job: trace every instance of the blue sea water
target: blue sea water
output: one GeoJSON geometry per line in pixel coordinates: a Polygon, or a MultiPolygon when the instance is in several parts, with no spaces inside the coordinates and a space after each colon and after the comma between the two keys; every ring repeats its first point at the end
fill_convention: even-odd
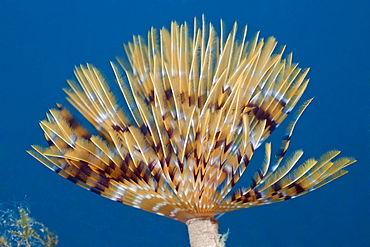
{"type": "MultiPolygon", "coordinates": [[[[151,26],[158,28],[169,25],[172,20],[192,22],[193,17],[205,14],[207,20],[217,24],[222,17],[229,28],[235,20],[241,25],[248,24],[250,36],[260,29],[262,37],[275,36],[281,44],[286,44],[288,52],[294,51],[294,61],[299,62],[301,67],[310,67],[311,82],[303,98],[316,97],[299,122],[293,137],[290,150],[304,149],[306,158],[318,157],[327,150],[334,149],[342,150],[343,156],[354,156],[359,161],[348,168],[348,174],[318,190],[298,198],[281,203],[236,211],[224,215],[220,220],[220,232],[231,231],[226,246],[299,246],[304,247],[319,246],[370,246],[369,153],[370,25],[370,5],[368,1],[343,1],[233,0],[227,1],[211,0],[166,0],[138,1],[98,0],[52,1],[0,0],[0,203],[28,201],[32,216],[58,234],[61,247],[167,246],[188,246],[187,228],[184,224],[114,202],[82,189],[50,171],[26,153],[31,144],[47,145],[37,122],[43,119],[48,109],[54,107],[56,102],[66,104],[65,96],[61,89],[66,86],[65,79],[73,79],[72,66],[89,62],[101,69],[113,83],[113,75],[108,63],[117,56],[124,56],[122,44],[131,41],[133,34],[145,35],[151,26]]],[[[284,129],[282,126],[269,140],[278,147],[284,129]]],[[[261,147],[253,159],[253,164],[257,165],[262,162],[263,152],[261,147]]],[[[249,178],[240,182],[249,186],[249,178]]]]}

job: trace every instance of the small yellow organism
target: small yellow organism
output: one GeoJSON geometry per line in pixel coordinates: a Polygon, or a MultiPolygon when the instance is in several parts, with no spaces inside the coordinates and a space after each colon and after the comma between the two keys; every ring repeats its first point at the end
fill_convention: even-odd
{"type": "Polygon", "coordinates": [[[58,236],[56,235],[41,223],[36,221],[30,217],[25,207],[18,207],[17,211],[8,209],[1,212],[0,219],[1,220],[0,227],[1,231],[0,244],[1,247],[24,246],[28,247],[35,246],[39,246],[52,247],[58,245],[58,236]]]}

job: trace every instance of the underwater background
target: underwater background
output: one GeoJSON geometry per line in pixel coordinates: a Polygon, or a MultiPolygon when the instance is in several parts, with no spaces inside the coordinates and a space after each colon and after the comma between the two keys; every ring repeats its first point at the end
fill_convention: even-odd
{"type": "MultiPolygon", "coordinates": [[[[250,37],[261,29],[261,37],[275,36],[281,45],[287,45],[286,53],[293,51],[293,62],[300,62],[300,67],[310,67],[310,84],[301,101],[316,97],[299,121],[292,138],[290,152],[302,148],[305,152],[302,162],[311,157],[317,158],[326,151],[333,149],[342,150],[342,156],[353,156],[359,161],[348,168],[348,174],[317,190],[296,199],[280,203],[230,212],[220,218],[220,234],[230,230],[227,246],[233,247],[240,246],[370,246],[370,197],[369,162],[370,58],[370,1],[352,1],[232,0],[226,1],[212,0],[154,0],[150,1],[78,0],[71,1],[21,0],[0,0],[0,207],[11,208],[21,204],[28,205],[32,217],[44,224],[59,236],[59,247],[108,246],[188,246],[187,228],[185,224],[112,201],[85,190],[52,172],[25,152],[32,144],[47,145],[38,123],[57,102],[70,107],[61,88],[67,87],[65,79],[74,79],[72,71],[74,65],[93,63],[114,84],[113,74],[108,62],[124,55],[122,44],[132,40],[132,35],[146,35],[151,26],[156,28],[169,27],[170,21],[187,22],[192,25],[194,16],[200,18],[204,13],[207,21],[218,27],[220,17],[224,20],[229,31],[234,21],[238,21],[240,30],[247,23],[250,37]]],[[[247,172],[237,186],[249,186],[250,176],[263,161],[264,151],[262,147],[257,151],[247,172]]],[[[289,117],[269,139],[276,151],[289,120],[289,117]]]]}

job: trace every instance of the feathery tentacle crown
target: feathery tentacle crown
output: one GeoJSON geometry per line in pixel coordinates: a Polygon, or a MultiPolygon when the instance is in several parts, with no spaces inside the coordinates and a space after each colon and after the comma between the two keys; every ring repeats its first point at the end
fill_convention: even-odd
{"type": "Polygon", "coordinates": [[[133,42],[124,46],[129,62],[118,59],[119,65],[111,63],[116,79],[128,108],[121,108],[101,73],[90,64],[76,68],[75,73],[78,82],[68,81],[70,88],[66,90],[68,100],[96,129],[99,135],[92,135],[62,106],[51,110],[41,125],[49,145],[48,149],[34,146],[30,154],[58,174],[83,187],[107,198],[138,208],[184,222],[197,217],[210,218],[215,215],[238,209],[272,203],[299,196],[315,189],[346,173],[342,168],[354,162],[352,158],[342,158],[332,161],[340,151],[329,151],[317,160],[311,159],[292,169],[304,152],[298,150],[288,159],[283,159],[289,144],[293,129],[297,120],[310,101],[303,104],[289,126],[276,160],[271,161],[271,145],[267,142],[265,161],[253,177],[251,187],[232,190],[245,170],[255,151],[286,117],[297,103],[306,88],[308,69],[300,69],[292,61],[292,55],[282,58],[284,47],[276,49],[277,41],[272,37],[265,40],[256,35],[251,41],[246,41],[247,28],[242,29],[240,41],[237,37],[237,23],[227,36],[222,26],[219,38],[213,26],[202,21],[200,29],[195,19],[194,29],[190,31],[188,25],[172,22],[170,31],[164,28],[158,31],[152,28],[148,33],[147,42],[140,36],[133,37],[133,42]]]}

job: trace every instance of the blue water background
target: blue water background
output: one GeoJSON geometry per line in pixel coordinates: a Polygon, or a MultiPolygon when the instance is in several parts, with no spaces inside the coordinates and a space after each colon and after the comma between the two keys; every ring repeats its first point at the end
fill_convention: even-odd
{"type": "MultiPolygon", "coordinates": [[[[260,29],[262,37],[275,36],[281,44],[287,44],[287,52],[294,51],[294,62],[299,62],[301,67],[311,67],[309,86],[303,98],[316,97],[300,121],[292,138],[291,151],[302,148],[305,152],[304,158],[317,157],[331,149],[341,149],[344,156],[352,156],[359,160],[356,164],[348,168],[349,174],[314,192],[286,202],[231,212],[220,218],[220,232],[230,231],[228,246],[370,246],[369,181],[369,138],[370,34],[369,1],[290,1],[286,0],[230,1],[207,0],[97,1],[0,0],[0,202],[28,201],[33,216],[59,235],[61,247],[110,246],[188,246],[187,228],[184,224],[111,201],[83,189],[53,173],[26,153],[31,144],[46,145],[43,135],[38,123],[56,102],[67,104],[61,88],[66,87],[65,79],[73,79],[72,66],[89,62],[101,69],[113,83],[113,75],[109,66],[109,61],[124,55],[122,44],[131,41],[133,34],[145,35],[150,27],[168,27],[171,20],[192,22],[193,17],[205,14],[207,20],[218,26],[219,19],[223,17],[229,29],[235,20],[241,25],[248,24],[250,36],[260,29]]],[[[285,127],[281,127],[269,140],[277,148],[285,127]]],[[[256,167],[262,162],[263,148],[259,148],[250,166],[256,167]]],[[[242,181],[246,187],[250,181],[248,177],[242,181]]]]}

